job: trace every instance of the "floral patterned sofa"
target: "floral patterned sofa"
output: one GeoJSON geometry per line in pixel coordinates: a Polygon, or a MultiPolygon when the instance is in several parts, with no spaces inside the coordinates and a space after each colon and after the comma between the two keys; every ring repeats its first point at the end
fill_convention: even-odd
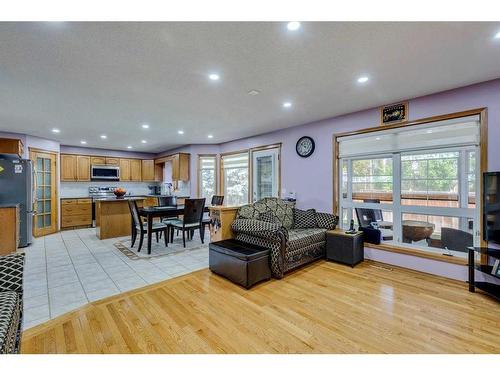
{"type": "Polygon", "coordinates": [[[20,348],[20,341],[22,329],[22,313],[23,309],[22,302],[22,296],[23,290],[22,286],[24,262],[24,254],[13,254],[0,257],[0,354],[14,354],[19,352],[20,348]]]}
{"type": "Polygon", "coordinates": [[[318,213],[314,209],[304,210],[296,209],[294,204],[278,198],[265,198],[257,202],[240,207],[231,227],[237,240],[251,244],[263,246],[271,249],[271,269],[273,277],[282,278],[285,273],[320,258],[325,256],[326,230],[335,229],[339,218],[329,213],[318,213]]]}

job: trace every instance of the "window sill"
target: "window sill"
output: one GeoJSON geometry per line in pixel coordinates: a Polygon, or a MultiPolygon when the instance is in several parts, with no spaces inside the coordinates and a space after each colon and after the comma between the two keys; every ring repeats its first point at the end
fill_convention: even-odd
{"type": "Polygon", "coordinates": [[[369,243],[365,243],[365,247],[391,252],[408,255],[424,258],[430,259],[438,261],[466,266],[468,262],[466,258],[452,257],[440,254],[437,254],[415,249],[392,245],[380,244],[378,245],[369,243]]]}

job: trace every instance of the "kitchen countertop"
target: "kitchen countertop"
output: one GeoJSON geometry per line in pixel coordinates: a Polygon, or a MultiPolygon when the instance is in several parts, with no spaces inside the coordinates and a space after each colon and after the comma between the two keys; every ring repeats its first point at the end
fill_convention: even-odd
{"type": "MultiPolygon", "coordinates": [[[[137,197],[143,198],[148,197],[146,198],[153,197],[170,197],[173,195],[157,195],[143,194],[137,195],[134,194],[130,195],[125,195],[125,198],[139,198],[137,197]]],[[[61,200],[66,199],[89,199],[92,197],[88,196],[74,196],[70,197],[62,197],[60,198],[61,200]]],[[[97,200],[112,199],[110,200],[117,199],[114,197],[97,197],[93,200],[97,200]]],[[[175,196],[178,198],[189,198],[189,196],[175,196]]]]}
{"type": "MultiPolygon", "coordinates": [[[[96,198],[93,200],[98,201],[115,201],[134,200],[138,200],[153,197],[151,198],[164,197],[170,197],[166,195],[161,196],[159,195],[126,195],[120,198],[114,197],[106,197],[96,198]]],[[[189,198],[187,197],[180,197],[180,196],[176,198],[189,198]]]]}

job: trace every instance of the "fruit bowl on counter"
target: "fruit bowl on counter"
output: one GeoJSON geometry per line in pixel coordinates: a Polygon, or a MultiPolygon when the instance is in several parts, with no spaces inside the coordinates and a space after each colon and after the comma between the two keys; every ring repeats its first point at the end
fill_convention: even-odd
{"type": "Polygon", "coordinates": [[[114,190],[114,193],[117,198],[124,198],[122,197],[126,194],[126,190],[122,188],[118,188],[114,190]]]}

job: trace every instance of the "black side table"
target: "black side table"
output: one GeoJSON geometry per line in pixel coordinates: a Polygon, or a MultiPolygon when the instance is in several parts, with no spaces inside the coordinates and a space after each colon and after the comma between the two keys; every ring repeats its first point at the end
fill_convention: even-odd
{"type": "Polygon", "coordinates": [[[335,230],[327,231],[326,252],[326,259],[328,260],[347,264],[353,267],[364,260],[364,251],[363,232],[358,232],[354,234],[347,234],[342,230],[337,229],[335,230]]]}

